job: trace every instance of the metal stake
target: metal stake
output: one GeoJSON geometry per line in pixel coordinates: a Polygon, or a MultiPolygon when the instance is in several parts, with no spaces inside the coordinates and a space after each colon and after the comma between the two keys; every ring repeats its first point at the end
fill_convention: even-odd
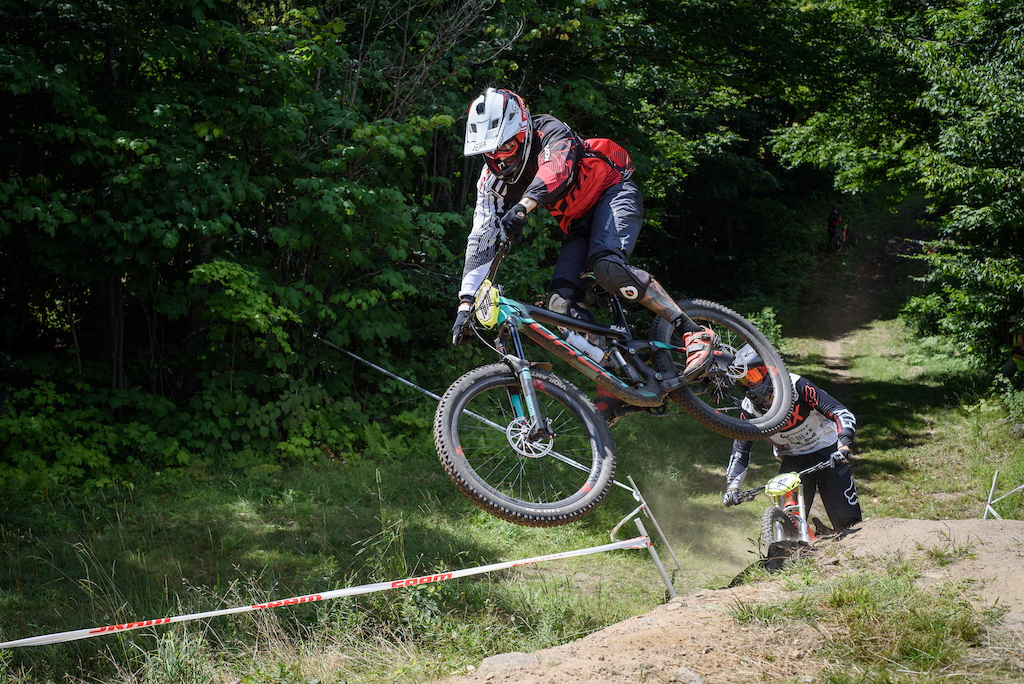
{"type": "Polygon", "coordinates": [[[1020,485],[1001,496],[997,498],[993,498],[996,485],[996,481],[998,476],[998,469],[994,474],[992,484],[983,516],[985,520],[990,512],[996,519],[1002,519],[991,505],[1014,493],[1024,490],[1024,484],[1020,485]]]}
{"type": "MultiPolygon", "coordinates": [[[[671,598],[677,598],[677,594],[665,570],[658,554],[652,543],[649,543],[647,547],[671,598]]],[[[649,538],[640,517],[634,519],[635,524],[642,535],[649,538]]]]}

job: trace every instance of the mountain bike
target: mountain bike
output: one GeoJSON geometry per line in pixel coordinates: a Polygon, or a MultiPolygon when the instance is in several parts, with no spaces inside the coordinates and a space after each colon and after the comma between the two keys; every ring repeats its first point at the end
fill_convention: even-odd
{"type": "Polygon", "coordinates": [[[636,340],[617,296],[604,293],[611,324],[591,323],[508,298],[494,280],[500,261],[509,253],[510,243],[501,244],[487,276],[477,293],[470,325],[479,340],[498,354],[499,362],[475,368],[456,380],[442,396],[434,416],[433,435],[441,464],[456,486],[474,503],[499,518],[524,525],[542,527],[566,524],[589,514],[604,498],[613,484],[616,458],[611,431],[589,397],[568,381],[552,372],[552,363],[529,360],[523,342],[532,341],[610,393],[638,408],[658,414],[672,401],[707,428],[733,439],[765,439],[786,424],[794,401],[789,373],[779,353],[753,324],[724,305],[698,299],[680,299],[679,306],[697,323],[711,326],[719,336],[710,366],[695,377],[683,377],[687,353],[671,325],[659,319],[647,340],[636,340]],[[738,417],[744,389],[741,383],[754,352],[766,363],[775,398],[763,415],[748,420],[738,417]],[[599,336],[597,345],[585,336],[599,336]],[[483,333],[496,335],[491,343],[483,333]]]}
{"type": "Polygon", "coordinates": [[[845,222],[839,222],[831,232],[829,246],[831,250],[837,253],[841,251],[846,244],[857,246],[858,242],[856,235],[847,226],[845,222]]]}
{"type": "Polygon", "coordinates": [[[816,537],[808,522],[801,476],[821,470],[834,467],[841,462],[841,452],[837,451],[830,458],[800,472],[780,473],[760,487],[739,492],[737,498],[740,503],[754,500],[762,491],[771,499],[771,504],[761,513],[761,542],[766,552],[770,544],[777,542],[812,542],[816,537]]]}

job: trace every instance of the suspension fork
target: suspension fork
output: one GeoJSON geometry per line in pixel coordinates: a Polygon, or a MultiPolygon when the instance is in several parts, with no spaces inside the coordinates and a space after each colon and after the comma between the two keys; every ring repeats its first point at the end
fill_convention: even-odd
{"type": "Polygon", "coordinates": [[[521,391],[521,397],[509,396],[517,417],[530,420],[530,430],[527,437],[532,441],[553,438],[548,419],[544,415],[537,396],[529,363],[526,359],[521,338],[517,329],[517,321],[510,319],[505,327],[512,349],[510,350],[503,336],[499,341],[498,349],[504,360],[518,377],[521,391]]]}

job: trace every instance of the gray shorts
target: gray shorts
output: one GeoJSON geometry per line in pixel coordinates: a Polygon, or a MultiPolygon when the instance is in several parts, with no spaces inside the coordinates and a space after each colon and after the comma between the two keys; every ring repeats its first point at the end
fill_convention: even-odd
{"type": "MultiPolygon", "coordinates": [[[[601,257],[616,259],[626,264],[635,246],[642,225],[643,213],[643,201],[639,189],[631,179],[606,189],[588,214],[574,222],[564,239],[553,273],[550,290],[563,292],[570,299],[581,301],[588,289],[580,276],[592,267],[594,262],[601,257]],[[572,297],[568,296],[567,288],[572,291],[572,297]]],[[[627,265],[641,279],[650,279],[649,274],[627,265]]]]}

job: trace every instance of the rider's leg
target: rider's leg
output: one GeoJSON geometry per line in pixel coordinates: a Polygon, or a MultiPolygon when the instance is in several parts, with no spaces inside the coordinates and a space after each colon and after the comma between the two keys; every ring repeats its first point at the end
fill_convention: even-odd
{"type": "Polygon", "coordinates": [[[600,255],[593,264],[593,270],[598,283],[606,289],[638,302],[671,323],[682,340],[687,353],[686,376],[692,376],[705,370],[712,361],[714,335],[711,330],[696,323],[685,314],[659,283],[644,271],[628,265],[615,253],[600,255]]]}
{"type": "MultiPolygon", "coordinates": [[[[545,307],[549,310],[583,320],[594,321],[594,317],[583,302],[589,285],[580,278],[585,268],[590,239],[589,226],[582,222],[564,238],[555,267],[545,307]]],[[[619,418],[642,409],[633,407],[598,385],[594,403],[600,414],[609,426],[613,425],[619,418]]]]}
{"type": "MultiPolygon", "coordinates": [[[[809,519],[811,510],[816,494],[820,495],[822,504],[835,532],[840,532],[862,520],[861,508],[849,464],[844,464],[837,468],[830,468],[801,476],[801,481],[804,487],[805,508],[809,519]]],[[[838,447],[838,442],[828,447],[804,454],[785,456],[781,462],[779,472],[799,472],[830,458],[838,447]]]]}
{"type": "Polygon", "coordinates": [[[684,313],[658,282],[649,273],[629,265],[627,261],[635,246],[642,223],[643,211],[641,193],[630,180],[609,189],[595,206],[592,216],[589,254],[586,262],[593,271],[598,283],[607,290],[632,301],[636,301],[671,323],[679,334],[687,351],[687,363],[684,375],[691,376],[703,371],[711,362],[714,337],[710,330],[697,324],[684,313]]]}
{"type": "MultiPolygon", "coordinates": [[[[818,472],[817,489],[821,496],[822,503],[835,531],[840,532],[862,521],[862,513],[858,494],[849,463],[834,468],[826,469],[818,472]]],[[[838,447],[838,443],[826,450],[829,457],[838,447]]]]}
{"type": "Polygon", "coordinates": [[[590,287],[581,277],[585,269],[589,242],[589,232],[583,227],[575,227],[564,239],[556,262],[552,278],[548,288],[549,292],[545,308],[554,312],[591,322],[595,320],[583,302],[590,287]]]}

